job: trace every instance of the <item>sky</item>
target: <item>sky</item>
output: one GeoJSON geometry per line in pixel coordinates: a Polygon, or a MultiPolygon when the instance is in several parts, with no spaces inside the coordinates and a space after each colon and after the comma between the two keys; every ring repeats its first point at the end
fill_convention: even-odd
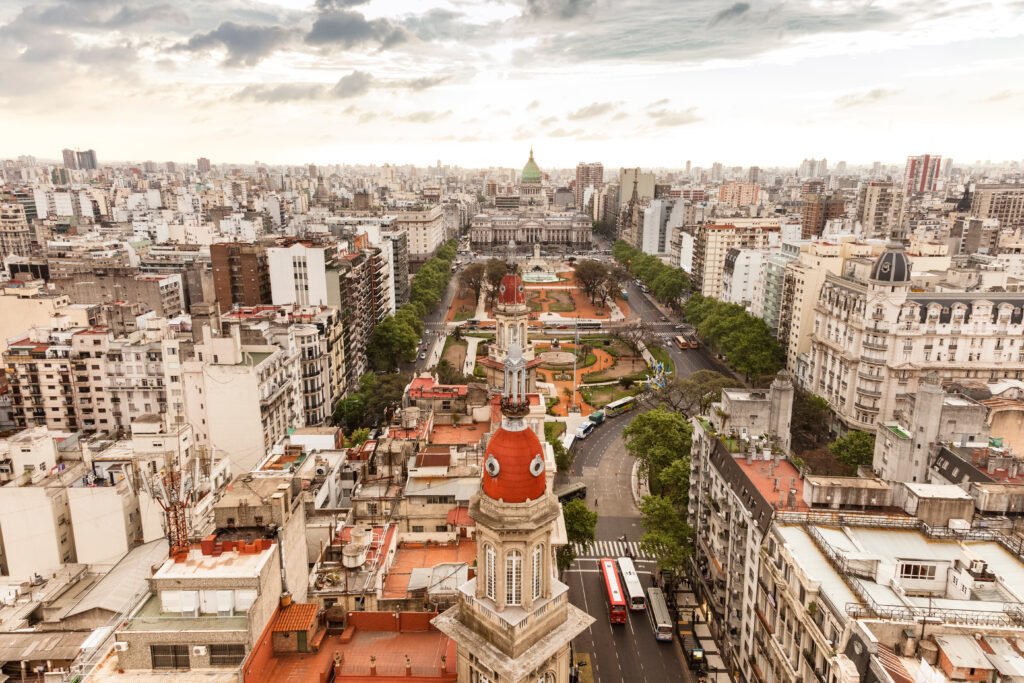
{"type": "Polygon", "coordinates": [[[29,154],[52,160],[66,147],[96,150],[101,163],[118,160],[191,161],[202,155],[217,163],[376,163],[519,167],[533,146],[540,167],[565,168],[582,161],[601,161],[607,166],[681,167],[690,159],[694,165],[794,165],[810,157],[853,163],[899,162],[910,154],[937,153],[960,161],[1024,159],[1024,1],[912,0],[383,0],[4,0],[0,4],[0,159],[29,154]]]}

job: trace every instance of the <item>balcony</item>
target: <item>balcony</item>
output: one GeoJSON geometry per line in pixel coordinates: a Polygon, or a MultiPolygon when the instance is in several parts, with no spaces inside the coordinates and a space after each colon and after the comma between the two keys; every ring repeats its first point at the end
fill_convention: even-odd
{"type": "Polygon", "coordinates": [[[854,406],[858,409],[868,412],[875,412],[875,413],[879,412],[880,408],[876,406],[870,406],[862,404],[859,402],[855,402],[854,406]]]}
{"type": "Polygon", "coordinates": [[[875,341],[864,340],[862,344],[864,348],[875,350],[884,351],[887,349],[887,345],[883,342],[875,341]]]}
{"type": "Polygon", "coordinates": [[[873,389],[869,389],[858,386],[856,390],[861,394],[872,397],[881,397],[882,393],[873,389]]]}
{"type": "Polygon", "coordinates": [[[858,377],[874,381],[882,381],[886,378],[879,374],[870,373],[863,371],[859,370],[857,373],[858,377]]]}
{"type": "Polygon", "coordinates": [[[867,355],[860,355],[860,361],[873,364],[884,365],[886,361],[884,357],[875,357],[867,355]]]}

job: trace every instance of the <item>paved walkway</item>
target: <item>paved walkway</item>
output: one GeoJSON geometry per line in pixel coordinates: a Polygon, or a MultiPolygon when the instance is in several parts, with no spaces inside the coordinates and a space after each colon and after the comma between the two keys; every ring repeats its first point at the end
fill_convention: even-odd
{"type": "Polygon", "coordinates": [[[478,320],[482,320],[486,318],[486,291],[487,287],[485,284],[481,289],[481,291],[478,300],[476,311],[474,317],[478,320]]]}
{"type": "Polygon", "coordinates": [[[477,347],[482,340],[480,337],[467,336],[463,338],[467,341],[466,354],[462,371],[466,375],[473,375],[475,367],[477,347]]]}

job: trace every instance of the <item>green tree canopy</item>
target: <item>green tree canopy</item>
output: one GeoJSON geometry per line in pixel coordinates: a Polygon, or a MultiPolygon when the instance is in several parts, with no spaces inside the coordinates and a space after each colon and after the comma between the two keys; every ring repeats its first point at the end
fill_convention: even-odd
{"type": "Polygon", "coordinates": [[[669,410],[663,405],[653,410],[637,415],[623,431],[627,451],[640,462],[640,471],[646,475],[652,491],[664,494],[669,492],[670,483],[662,477],[662,473],[677,459],[685,459],[688,470],[692,435],[692,427],[682,414],[669,410]]]}
{"type": "Polygon", "coordinates": [[[743,373],[748,381],[773,375],[783,367],[783,354],[778,342],[764,321],[747,313],[742,306],[721,302],[709,297],[693,294],[682,308],[689,322],[696,326],[698,334],[708,347],[725,355],[729,364],[739,372],[743,373]]]}
{"type": "Polygon", "coordinates": [[[645,532],[640,539],[640,547],[646,553],[655,558],[661,569],[671,571],[677,575],[681,575],[693,550],[693,530],[686,522],[683,514],[670,498],[656,495],[643,497],[640,506],[641,517],[645,532]]]}
{"type": "Polygon", "coordinates": [[[849,432],[844,436],[831,443],[828,450],[841,462],[855,472],[859,466],[870,468],[873,462],[875,439],[874,435],[867,432],[854,430],[849,432]]]}
{"type": "Polygon", "coordinates": [[[573,543],[587,544],[595,539],[595,530],[598,519],[598,513],[589,509],[585,501],[577,499],[568,502],[563,505],[563,515],[565,523],[567,539],[569,544],[558,549],[556,558],[560,571],[568,568],[575,559],[575,554],[571,547],[573,543]]]}
{"type": "Polygon", "coordinates": [[[700,370],[687,376],[674,376],[669,379],[664,388],[658,391],[658,398],[672,408],[689,417],[706,414],[712,403],[720,400],[722,389],[735,385],[736,380],[711,370],[700,370]]]}
{"type": "Polygon", "coordinates": [[[485,264],[486,280],[488,288],[487,298],[492,303],[497,300],[501,280],[508,272],[507,264],[502,259],[489,259],[485,264]]]}
{"type": "Polygon", "coordinates": [[[398,366],[399,361],[410,361],[414,359],[418,343],[418,334],[403,320],[401,321],[391,316],[387,316],[375,326],[367,346],[367,356],[375,369],[386,372],[398,366]]]}
{"type": "Polygon", "coordinates": [[[574,277],[582,290],[590,299],[593,304],[600,291],[605,285],[608,274],[607,266],[597,261],[586,259],[576,263],[574,269],[574,277]]]}
{"type": "Polygon", "coordinates": [[[486,267],[484,263],[476,262],[466,267],[459,275],[459,282],[461,286],[473,291],[474,301],[478,300],[483,285],[487,278],[486,267]]]}
{"type": "Polygon", "coordinates": [[[613,257],[630,272],[646,284],[655,298],[666,304],[677,305],[680,299],[690,287],[690,280],[688,274],[680,268],[667,265],[654,255],[647,254],[623,241],[617,241],[613,247],[613,257]]]}

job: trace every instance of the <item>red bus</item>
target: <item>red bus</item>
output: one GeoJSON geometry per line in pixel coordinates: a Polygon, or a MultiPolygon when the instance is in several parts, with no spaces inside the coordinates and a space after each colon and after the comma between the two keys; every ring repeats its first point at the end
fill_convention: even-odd
{"type": "Polygon", "coordinates": [[[600,560],[600,565],[609,601],[609,618],[611,623],[626,623],[627,617],[627,606],[615,563],[612,559],[605,558],[600,560]]]}

